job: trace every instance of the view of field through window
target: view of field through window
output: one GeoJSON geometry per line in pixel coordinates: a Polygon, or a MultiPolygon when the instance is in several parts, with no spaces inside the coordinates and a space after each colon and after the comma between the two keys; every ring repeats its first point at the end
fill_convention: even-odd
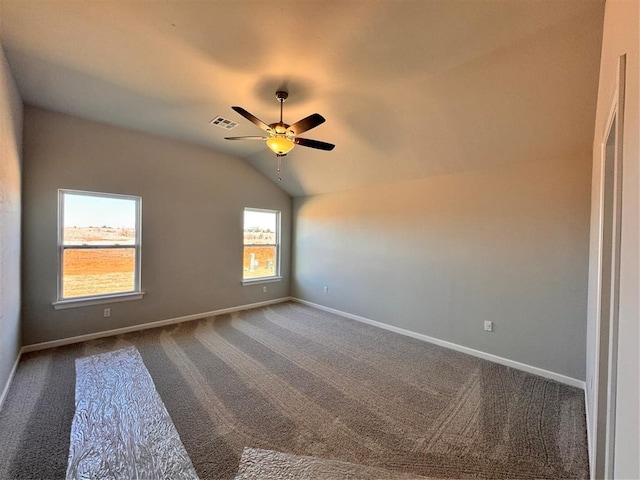
{"type": "MultiPolygon", "coordinates": [[[[66,248],[63,253],[63,297],[68,298],[126,292],[135,290],[135,248],[110,248],[80,249],[66,248]]],[[[131,229],[123,229],[88,227],[65,228],[65,240],[70,236],[75,237],[85,245],[92,244],[89,242],[107,242],[117,240],[122,240],[122,244],[133,243],[135,239],[135,231],[131,229]]]]}
{"type": "Polygon", "coordinates": [[[244,247],[243,270],[243,279],[252,279],[266,277],[272,277],[277,275],[277,232],[278,216],[277,212],[268,212],[245,209],[244,216],[244,247]]]}
{"type": "Polygon", "coordinates": [[[62,235],[63,245],[61,265],[62,269],[62,299],[131,292],[136,290],[136,215],[137,205],[135,200],[124,199],[107,196],[95,196],[64,192],[64,223],[62,235]]]}

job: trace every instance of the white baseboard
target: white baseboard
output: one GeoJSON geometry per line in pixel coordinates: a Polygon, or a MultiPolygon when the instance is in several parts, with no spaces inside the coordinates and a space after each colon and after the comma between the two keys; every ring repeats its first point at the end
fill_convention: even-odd
{"type": "Polygon", "coordinates": [[[1,410],[7,395],[18,365],[22,352],[21,348],[18,353],[12,369],[8,377],[1,395],[0,398],[0,410],[1,410]]]}
{"type": "Polygon", "coordinates": [[[297,298],[293,297],[290,300],[357,321],[427,342],[487,360],[556,381],[568,385],[585,390],[585,382],[581,380],[502,357],[422,334],[352,314],[297,298]]]}
{"type": "Polygon", "coordinates": [[[100,338],[165,326],[208,317],[221,315],[284,302],[292,300],[292,297],[284,297],[276,299],[221,309],[217,310],[168,319],[142,324],[72,337],[29,345],[22,347],[21,352],[24,353],[62,346],[100,338]]]}

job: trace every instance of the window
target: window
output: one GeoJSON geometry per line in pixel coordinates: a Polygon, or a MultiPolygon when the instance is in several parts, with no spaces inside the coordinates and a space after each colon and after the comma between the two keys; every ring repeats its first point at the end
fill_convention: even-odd
{"type": "Polygon", "coordinates": [[[245,208],[244,213],[244,236],[243,273],[243,283],[249,283],[253,281],[280,280],[279,271],[279,244],[280,212],[268,210],[245,208]]]}
{"type": "Polygon", "coordinates": [[[58,298],[54,305],[55,309],[125,300],[133,300],[141,298],[140,281],[141,197],[135,196],[67,190],[59,190],[59,204],[58,249],[59,257],[58,298]]]}

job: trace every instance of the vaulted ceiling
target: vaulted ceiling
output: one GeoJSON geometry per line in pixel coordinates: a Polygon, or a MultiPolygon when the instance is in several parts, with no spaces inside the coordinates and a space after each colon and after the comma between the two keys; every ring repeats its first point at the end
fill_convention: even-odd
{"type": "Polygon", "coordinates": [[[0,0],[0,40],[25,103],[203,145],[247,161],[293,196],[317,194],[375,184],[576,155],[588,155],[592,146],[604,3],[600,0],[313,0],[277,2],[240,0],[178,1],[99,0],[0,0]],[[277,121],[279,113],[274,91],[285,87],[291,95],[285,104],[285,122],[294,122],[317,111],[328,121],[302,136],[337,144],[331,153],[297,146],[284,158],[283,182],[277,182],[275,157],[262,142],[224,141],[223,136],[260,135],[261,131],[229,108],[238,104],[268,123],[277,121]],[[218,114],[240,124],[230,132],[208,124],[218,114]]]}

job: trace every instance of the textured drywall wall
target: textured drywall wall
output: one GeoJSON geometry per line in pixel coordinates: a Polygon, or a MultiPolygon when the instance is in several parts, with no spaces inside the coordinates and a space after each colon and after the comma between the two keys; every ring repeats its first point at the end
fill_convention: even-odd
{"type": "MultiPolygon", "coordinates": [[[[606,0],[600,74],[593,152],[593,171],[589,295],[587,353],[587,387],[589,412],[588,419],[591,425],[591,444],[595,444],[595,387],[591,387],[597,374],[596,341],[597,337],[599,254],[601,237],[599,225],[602,207],[602,162],[601,147],[607,133],[608,123],[615,96],[619,57],[626,54],[626,86],[625,91],[622,168],[623,175],[622,196],[620,259],[617,392],[615,432],[614,478],[640,478],[640,300],[639,296],[640,288],[640,164],[639,111],[640,9],[638,0],[606,0]]],[[[605,434],[601,430],[597,435],[605,434]]]]}
{"type": "Polygon", "coordinates": [[[20,334],[20,226],[21,204],[21,165],[23,108],[21,99],[0,44],[0,396],[4,389],[18,354],[21,345],[20,334]]]}
{"type": "Polygon", "coordinates": [[[418,180],[339,193],[294,199],[294,296],[346,312],[541,368],[577,379],[584,379],[590,183],[590,159],[587,151],[582,158],[562,159],[418,180]],[[494,333],[483,332],[484,320],[494,321],[494,333]],[[322,292],[325,285],[329,287],[329,294],[322,292]]]}
{"type": "Polygon", "coordinates": [[[291,199],[275,185],[241,160],[200,147],[28,106],[25,110],[24,149],[23,336],[25,345],[205,312],[278,298],[289,295],[291,199]],[[56,237],[57,219],[57,196],[59,188],[138,195],[142,196],[142,289],[147,293],[142,300],[110,304],[111,318],[103,318],[103,305],[55,311],[51,304],[56,299],[57,259],[56,237]],[[242,286],[242,235],[244,206],[282,211],[282,265],[283,281],[268,284],[268,292],[263,294],[262,285],[242,286]]]}

